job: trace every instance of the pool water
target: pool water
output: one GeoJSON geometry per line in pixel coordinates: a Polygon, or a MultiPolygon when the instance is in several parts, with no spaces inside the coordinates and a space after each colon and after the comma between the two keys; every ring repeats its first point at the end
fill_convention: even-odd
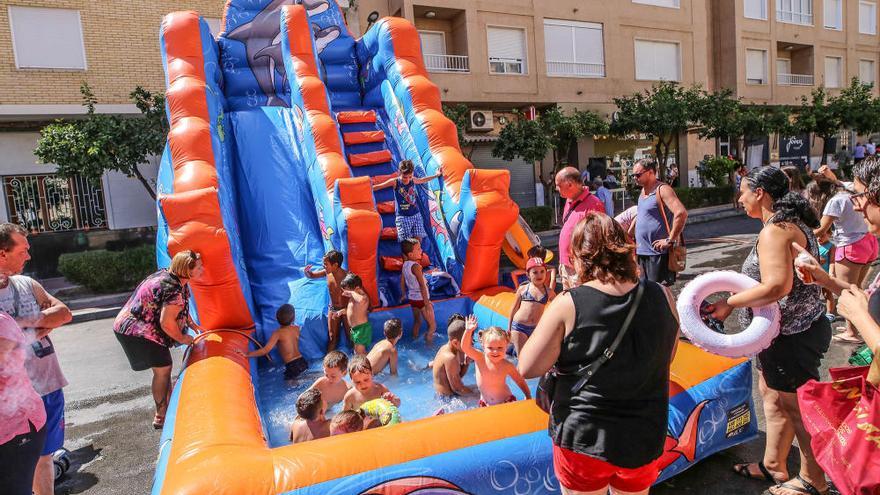
{"type": "MultiPolygon", "coordinates": [[[[463,398],[458,397],[439,399],[434,394],[432,371],[428,366],[439,348],[446,343],[445,332],[438,332],[430,349],[422,340],[415,343],[402,339],[398,344],[398,376],[390,376],[387,367],[373,379],[383,384],[401,399],[400,412],[403,422],[432,416],[442,407],[444,414],[477,407],[478,396],[463,398]]],[[[263,366],[259,373],[260,409],[266,424],[270,448],[289,444],[289,428],[296,416],[295,404],[298,396],[323,374],[321,359],[309,362],[309,369],[289,386],[283,378],[284,365],[263,366]]],[[[472,363],[467,375],[463,379],[464,384],[476,391],[475,367],[472,363]]],[[[508,379],[508,385],[518,400],[525,397],[513,381],[508,379]]],[[[327,411],[326,417],[330,419],[342,409],[340,402],[327,411]]],[[[537,379],[527,381],[534,395],[537,379]]],[[[351,352],[346,349],[339,349],[345,352],[351,357],[351,352]]]]}

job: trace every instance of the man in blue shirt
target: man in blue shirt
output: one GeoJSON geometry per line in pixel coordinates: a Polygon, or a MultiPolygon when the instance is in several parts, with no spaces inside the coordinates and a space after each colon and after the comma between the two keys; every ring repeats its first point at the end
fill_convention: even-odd
{"type": "Polygon", "coordinates": [[[592,180],[592,188],[597,198],[601,200],[604,206],[605,212],[608,216],[614,217],[614,210],[613,195],[610,190],[605,187],[603,181],[599,176],[592,180]]]}

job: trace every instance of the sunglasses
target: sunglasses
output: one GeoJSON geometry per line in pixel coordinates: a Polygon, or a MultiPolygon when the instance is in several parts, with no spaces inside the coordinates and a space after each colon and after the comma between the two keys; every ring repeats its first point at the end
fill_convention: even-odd
{"type": "Polygon", "coordinates": [[[630,175],[631,178],[636,179],[640,178],[645,172],[641,172],[643,173],[634,173],[630,175]]]}
{"type": "Polygon", "coordinates": [[[860,201],[864,199],[869,201],[872,199],[868,190],[863,192],[850,195],[850,200],[854,205],[858,206],[860,201]]]}

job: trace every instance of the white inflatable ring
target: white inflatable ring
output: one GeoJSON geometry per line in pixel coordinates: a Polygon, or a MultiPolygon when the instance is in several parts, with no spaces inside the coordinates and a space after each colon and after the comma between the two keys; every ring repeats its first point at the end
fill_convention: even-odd
{"type": "Polygon", "coordinates": [[[699,309],[702,302],[710,295],[720,292],[736,293],[757,286],[758,282],[743,274],[731,271],[718,271],[698,276],[684,287],[678,299],[677,306],[682,331],[692,343],[709,352],[719,355],[734,358],[752,356],[767,348],[779,332],[780,318],[779,306],[775,303],[762,307],[752,308],[753,318],[749,326],[741,332],[734,334],[720,334],[706,326],[700,315],[699,309]]]}

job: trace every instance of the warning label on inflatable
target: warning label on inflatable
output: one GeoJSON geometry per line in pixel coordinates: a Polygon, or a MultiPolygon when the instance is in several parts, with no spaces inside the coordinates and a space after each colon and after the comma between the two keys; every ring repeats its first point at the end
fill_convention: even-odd
{"type": "Polygon", "coordinates": [[[735,407],[727,412],[728,420],[726,430],[726,437],[728,438],[742,433],[751,422],[751,416],[748,403],[744,403],[735,407]]]}

